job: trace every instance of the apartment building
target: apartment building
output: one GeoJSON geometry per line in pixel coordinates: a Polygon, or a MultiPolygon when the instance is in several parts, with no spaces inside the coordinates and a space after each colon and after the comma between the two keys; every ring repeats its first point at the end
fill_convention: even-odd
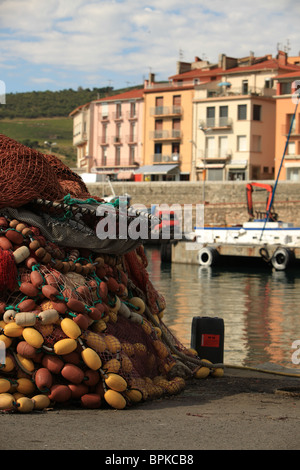
{"type": "Polygon", "coordinates": [[[93,103],[94,107],[93,128],[94,151],[95,171],[99,174],[107,175],[114,179],[124,180],[133,179],[135,169],[142,164],[143,158],[143,130],[144,108],[143,89],[133,90],[117,95],[99,100],[93,103]]]}
{"type": "Polygon", "coordinates": [[[150,74],[149,80],[145,82],[144,95],[144,146],[143,159],[144,165],[136,173],[142,176],[139,179],[147,181],[172,180],[189,180],[189,176],[191,165],[192,115],[192,107],[194,87],[189,85],[183,86],[174,86],[171,82],[167,83],[156,83],[154,79],[154,75],[150,74]]]}
{"type": "MultiPolygon", "coordinates": [[[[277,171],[279,150],[282,146],[291,112],[289,90],[291,79],[297,78],[300,71],[299,61],[295,57],[289,60],[286,52],[278,51],[277,56],[267,55],[258,58],[251,52],[247,57],[235,58],[220,54],[218,62],[213,64],[195,57],[194,62],[177,62],[177,73],[166,82],[156,83],[154,74],[150,74],[143,88],[93,101],[77,108],[70,114],[74,121],[73,143],[77,148],[77,166],[82,171],[97,174],[99,179],[108,176],[115,179],[142,181],[203,180],[216,181],[273,179],[277,171]]],[[[288,160],[281,178],[298,179],[297,157],[300,153],[300,144],[297,140],[300,123],[297,117],[288,151],[288,160]]]]}
{"type": "Polygon", "coordinates": [[[275,138],[276,104],[274,98],[276,91],[274,77],[296,69],[300,70],[298,65],[288,64],[287,59],[287,54],[279,51],[276,59],[269,55],[256,59],[253,54],[243,60],[238,58],[233,68],[234,58],[229,61],[223,56],[219,65],[216,79],[207,82],[199,77],[200,82],[195,88],[193,118],[193,149],[194,153],[193,162],[195,179],[200,180],[204,179],[213,181],[261,179],[273,179],[275,169],[275,138]]]}
{"type": "Polygon", "coordinates": [[[280,168],[279,180],[300,181],[300,109],[297,104],[297,95],[300,91],[296,89],[300,84],[300,71],[286,74],[275,77],[277,83],[276,104],[276,119],[275,162],[275,174],[277,175],[280,168]],[[287,139],[289,135],[289,141],[287,139]],[[281,162],[282,166],[280,170],[281,162]]]}
{"type": "Polygon", "coordinates": [[[76,148],[77,154],[77,168],[88,173],[90,172],[93,165],[93,161],[91,157],[93,151],[92,146],[91,148],[92,143],[90,135],[91,111],[91,103],[87,103],[78,107],[68,115],[73,118],[73,144],[76,148]]]}
{"type": "Polygon", "coordinates": [[[74,132],[73,143],[77,148],[77,167],[83,171],[98,175],[98,180],[104,179],[108,176],[112,179],[127,180],[134,179],[134,170],[142,164],[143,138],[143,120],[144,114],[143,105],[143,89],[138,89],[93,101],[77,108],[70,114],[74,121],[73,126],[74,132]]]}

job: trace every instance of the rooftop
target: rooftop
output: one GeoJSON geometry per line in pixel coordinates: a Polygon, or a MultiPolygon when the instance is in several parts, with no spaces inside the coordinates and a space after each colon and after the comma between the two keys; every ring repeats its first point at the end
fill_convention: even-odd
{"type": "Polygon", "coordinates": [[[262,57],[249,56],[248,58],[241,59],[227,58],[224,54],[220,59],[218,64],[207,66],[200,68],[194,67],[194,64],[190,64],[191,70],[171,76],[169,80],[178,81],[183,81],[206,78],[215,79],[225,75],[249,72],[258,72],[264,70],[275,70],[288,73],[300,71],[300,66],[289,62],[286,54],[279,51],[278,56],[274,58],[270,55],[266,55],[262,57]]]}

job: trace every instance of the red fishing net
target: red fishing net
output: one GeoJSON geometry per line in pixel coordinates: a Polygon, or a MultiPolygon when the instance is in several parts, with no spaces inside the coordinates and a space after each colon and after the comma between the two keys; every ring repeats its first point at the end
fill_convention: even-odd
{"type": "Polygon", "coordinates": [[[90,196],[84,183],[80,177],[69,169],[69,168],[53,155],[47,155],[32,149],[4,135],[0,135],[0,179],[1,183],[0,198],[0,208],[9,207],[19,207],[31,201],[36,198],[43,198],[52,201],[61,200],[65,195],[70,194],[75,197],[85,199],[90,196]]]}
{"type": "Polygon", "coordinates": [[[59,184],[56,176],[49,163],[43,154],[27,147],[3,135],[0,135],[0,178],[1,182],[0,201],[0,207],[19,207],[37,197],[46,198],[52,200],[62,199],[63,195],[63,191],[59,184]]]}
{"type": "Polygon", "coordinates": [[[6,250],[0,249],[0,291],[4,291],[8,289],[13,291],[17,284],[17,271],[15,261],[12,253],[10,250],[6,250]]]}
{"type": "MultiPolygon", "coordinates": [[[[147,260],[142,246],[124,254],[98,254],[87,248],[71,248],[47,239],[34,224],[12,220],[4,211],[0,223],[0,256],[0,341],[4,342],[7,349],[5,365],[0,366],[0,409],[29,410],[42,401],[45,408],[51,403],[78,403],[85,407],[98,408],[103,405],[121,409],[140,400],[152,399],[180,392],[185,387],[184,375],[195,368],[195,358],[187,360],[183,374],[177,374],[178,359],[185,349],[163,323],[162,318],[165,307],[165,301],[152,284],[147,271],[147,260]],[[16,397],[13,393],[20,393],[29,398],[27,402],[16,397]]],[[[1,135],[0,140],[0,207],[19,207],[37,198],[57,201],[68,194],[83,199],[92,197],[79,176],[75,174],[53,155],[44,155],[1,135]]]]}

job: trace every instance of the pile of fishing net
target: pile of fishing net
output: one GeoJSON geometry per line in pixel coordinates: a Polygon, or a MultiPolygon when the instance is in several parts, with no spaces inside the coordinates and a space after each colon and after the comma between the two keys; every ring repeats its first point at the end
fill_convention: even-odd
{"type": "MultiPolygon", "coordinates": [[[[81,179],[54,156],[44,155],[26,147],[4,136],[0,136],[0,168],[2,184],[0,194],[0,357],[6,356],[0,365],[0,410],[28,412],[50,408],[58,404],[76,404],[89,408],[111,407],[115,409],[122,409],[138,402],[177,394],[185,387],[186,379],[191,376],[206,376],[212,369],[180,344],[163,322],[163,315],[166,308],[165,301],[151,283],[147,270],[147,260],[140,240],[101,239],[95,234],[98,221],[97,208],[104,202],[91,196],[81,179]]],[[[120,210],[116,205],[111,208],[117,223],[120,210]]],[[[128,224],[137,216],[132,214],[127,217],[128,224]]]]}

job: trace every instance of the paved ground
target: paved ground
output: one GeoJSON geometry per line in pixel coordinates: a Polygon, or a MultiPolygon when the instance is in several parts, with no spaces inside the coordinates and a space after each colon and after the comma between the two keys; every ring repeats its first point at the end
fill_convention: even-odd
{"type": "Polygon", "coordinates": [[[57,408],[43,412],[35,412],[30,414],[6,413],[0,414],[0,450],[102,450],[102,457],[109,458],[118,451],[150,450],[181,451],[186,454],[190,450],[299,450],[300,446],[299,426],[300,422],[300,378],[296,378],[230,369],[226,369],[225,374],[222,378],[211,378],[188,382],[186,389],[179,395],[137,405],[129,409],[119,411],[110,409],[86,410],[79,408],[57,408]]]}

